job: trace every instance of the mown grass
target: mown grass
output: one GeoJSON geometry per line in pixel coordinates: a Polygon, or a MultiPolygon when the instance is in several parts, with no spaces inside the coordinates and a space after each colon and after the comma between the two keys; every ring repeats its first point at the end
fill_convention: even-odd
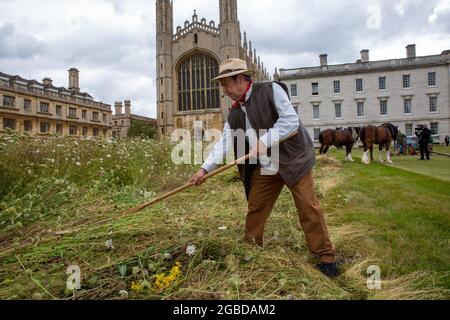
{"type": "Polygon", "coordinates": [[[134,215],[118,218],[125,210],[183,184],[196,169],[192,166],[174,166],[170,160],[171,144],[164,142],[134,140],[120,141],[79,141],[54,138],[44,140],[17,136],[0,137],[0,209],[0,298],[7,299],[333,299],[450,299],[449,267],[450,263],[449,241],[450,182],[388,166],[375,164],[370,166],[342,162],[343,154],[332,151],[329,158],[319,158],[315,172],[317,192],[325,209],[331,237],[337,249],[342,274],[335,282],[325,278],[312,266],[317,260],[308,252],[290,194],[284,190],[267,224],[264,249],[249,247],[241,243],[245,221],[246,201],[235,171],[231,170],[213,179],[200,187],[191,189],[134,215]],[[366,270],[369,265],[379,265],[382,271],[382,290],[368,290],[366,283],[366,270]],[[77,265],[81,270],[81,291],[67,291],[67,267],[77,265]],[[170,273],[177,261],[181,264],[181,274],[171,278],[170,273]],[[164,287],[157,286],[155,280],[158,275],[165,278],[169,284],[164,287]],[[195,253],[186,254],[188,246],[195,246],[195,253]]]}

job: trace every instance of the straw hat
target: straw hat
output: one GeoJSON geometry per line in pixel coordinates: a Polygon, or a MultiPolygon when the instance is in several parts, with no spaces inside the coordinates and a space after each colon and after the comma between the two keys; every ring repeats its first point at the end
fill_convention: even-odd
{"type": "Polygon", "coordinates": [[[240,74],[244,74],[249,76],[253,76],[254,72],[248,69],[245,61],[240,59],[235,58],[231,58],[223,62],[219,67],[219,76],[213,79],[212,81],[215,81],[236,75],[240,74]]]}

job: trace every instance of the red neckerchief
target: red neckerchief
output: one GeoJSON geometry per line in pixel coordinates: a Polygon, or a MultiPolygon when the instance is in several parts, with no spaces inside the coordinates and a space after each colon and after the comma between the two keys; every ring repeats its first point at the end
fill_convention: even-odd
{"type": "Polygon", "coordinates": [[[251,87],[253,83],[253,81],[250,81],[246,89],[246,90],[239,101],[234,102],[232,106],[232,109],[235,109],[240,108],[240,104],[245,102],[246,100],[246,96],[251,87]]]}

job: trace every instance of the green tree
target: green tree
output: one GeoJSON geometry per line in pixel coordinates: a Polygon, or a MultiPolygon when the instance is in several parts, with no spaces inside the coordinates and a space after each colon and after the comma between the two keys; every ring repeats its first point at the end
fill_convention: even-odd
{"type": "Polygon", "coordinates": [[[128,137],[132,138],[134,137],[138,137],[154,139],[156,136],[156,128],[152,126],[148,125],[142,121],[137,120],[133,120],[131,123],[130,128],[128,132],[128,137]]]}

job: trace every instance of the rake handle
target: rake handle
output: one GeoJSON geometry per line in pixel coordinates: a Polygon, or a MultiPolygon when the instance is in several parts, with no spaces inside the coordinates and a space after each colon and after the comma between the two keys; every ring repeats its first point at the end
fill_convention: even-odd
{"type": "MultiPolygon", "coordinates": [[[[195,185],[194,183],[190,182],[157,198],[151,201],[133,208],[125,212],[122,216],[133,214],[153,205],[160,202],[165,199],[166,199],[183,191],[195,185]]],[[[238,164],[242,163],[246,161],[250,158],[250,154],[245,156],[238,159],[231,163],[213,171],[205,175],[200,181],[203,182],[210,178],[219,174],[233,167],[238,164]]]]}

